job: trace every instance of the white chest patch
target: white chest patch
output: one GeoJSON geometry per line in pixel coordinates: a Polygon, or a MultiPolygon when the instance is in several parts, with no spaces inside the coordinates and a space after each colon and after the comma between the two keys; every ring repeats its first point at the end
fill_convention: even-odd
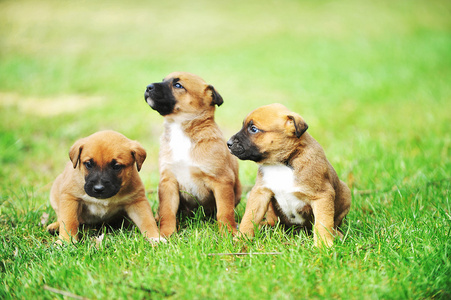
{"type": "Polygon", "coordinates": [[[192,145],[191,141],[182,130],[180,124],[176,123],[170,123],[170,137],[169,146],[171,150],[172,154],[172,162],[184,162],[188,164],[191,164],[190,151],[192,145]]]}
{"type": "Polygon", "coordinates": [[[184,133],[179,123],[170,123],[170,136],[169,145],[171,152],[171,162],[170,167],[172,171],[175,175],[179,184],[181,190],[182,190],[197,197],[199,196],[199,188],[194,181],[191,175],[191,170],[197,166],[192,159],[190,153],[191,153],[192,143],[188,136],[184,133]]]}
{"type": "Polygon", "coordinates": [[[277,202],[284,213],[291,222],[297,224],[303,224],[306,220],[296,212],[305,206],[305,202],[295,196],[295,192],[301,191],[295,187],[294,174],[292,169],[283,165],[272,165],[270,166],[262,166],[261,169],[263,177],[264,186],[273,192],[277,202]]]}
{"type": "Polygon", "coordinates": [[[86,208],[85,214],[83,217],[85,223],[89,224],[96,223],[109,218],[116,214],[120,209],[120,207],[116,205],[111,205],[110,200],[101,200],[85,195],[82,198],[84,207],[86,208]]]}

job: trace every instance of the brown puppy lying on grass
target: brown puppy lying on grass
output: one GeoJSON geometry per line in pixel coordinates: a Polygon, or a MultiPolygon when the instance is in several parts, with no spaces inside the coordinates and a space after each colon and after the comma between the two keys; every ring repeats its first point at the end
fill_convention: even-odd
{"type": "Polygon", "coordinates": [[[145,193],[145,189],[138,173],[146,157],[146,152],[138,142],[130,140],[121,134],[113,131],[101,131],[77,141],[71,148],[69,153],[70,159],[63,173],[58,176],[53,184],[50,195],[50,202],[57,215],[57,222],[51,224],[46,228],[50,233],[59,232],[60,241],[76,241],[79,224],[93,224],[106,222],[124,213],[135,223],[146,238],[153,242],[166,241],[160,237],[151,208],[145,193]]]}
{"type": "Polygon", "coordinates": [[[260,164],[255,186],[251,190],[243,218],[239,230],[242,235],[254,236],[254,224],[259,224],[268,211],[267,220],[274,223],[274,214],[279,217],[282,223],[290,225],[301,225],[310,228],[314,220],[314,246],[332,246],[335,234],[339,234],[338,227],[350,209],[351,201],[351,192],[345,183],[340,181],[334,169],[327,159],[322,148],[316,140],[306,132],[308,126],[302,118],[279,103],[261,107],[253,111],[245,118],[242,129],[228,140],[229,150],[239,158],[245,160],[252,160],[260,164]]]}

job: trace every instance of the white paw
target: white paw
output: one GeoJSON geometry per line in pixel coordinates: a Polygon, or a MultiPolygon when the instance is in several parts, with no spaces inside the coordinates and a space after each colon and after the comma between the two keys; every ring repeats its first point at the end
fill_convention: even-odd
{"type": "Polygon", "coordinates": [[[162,243],[167,243],[167,240],[165,238],[161,237],[156,237],[158,238],[153,237],[149,237],[151,238],[148,238],[149,242],[153,244],[162,243]]]}

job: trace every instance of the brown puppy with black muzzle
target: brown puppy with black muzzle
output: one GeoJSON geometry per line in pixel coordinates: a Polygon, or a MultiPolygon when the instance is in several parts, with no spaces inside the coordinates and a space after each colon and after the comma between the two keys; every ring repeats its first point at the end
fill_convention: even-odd
{"type": "Polygon", "coordinates": [[[280,218],[281,223],[289,225],[300,225],[311,229],[311,223],[314,222],[313,232],[315,246],[332,246],[335,234],[340,234],[338,227],[350,209],[351,201],[351,192],[345,183],[340,181],[334,169],[328,161],[322,148],[316,140],[306,131],[308,127],[302,117],[280,104],[274,104],[261,107],[253,111],[245,118],[242,129],[228,140],[228,146],[231,152],[242,160],[252,160],[260,164],[255,186],[251,190],[242,221],[239,229],[240,233],[249,236],[254,236],[254,224],[259,224],[268,211],[267,219],[273,223],[274,214],[280,218]]]}
{"type": "Polygon", "coordinates": [[[226,227],[230,232],[236,232],[236,225],[234,217],[234,208],[239,203],[241,195],[241,187],[238,175],[238,160],[228,151],[225,139],[214,119],[215,105],[221,106],[223,99],[213,86],[208,84],[199,77],[193,74],[181,72],[174,72],[165,77],[162,82],[150,84],[145,91],[145,99],[149,106],[161,114],[164,118],[164,132],[161,137],[159,162],[160,168],[160,179],[158,191],[159,197],[159,213],[160,231],[163,236],[169,236],[176,231],[176,215],[179,210],[189,212],[201,205],[208,214],[216,210],[218,222],[222,233],[226,227]]]}
{"type": "Polygon", "coordinates": [[[58,176],[53,184],[50,194],[50,202],[57,215],[57,222],[50,224],[46,229],[52,233],[59,231],[60,241],[78,241],[77,233],[80,224],[93,224],[105,222],[126,214],[138,227],[145,237],[152,242],[165,241],[160,235],[149,203],[145,193],[145,189],[138,173],[146,157],[146,151],[138,142],[130,140],[121,134],[114,131],[101,131],[76,141],[69,151],[70,160],[67,164],[63,173],[58,176]]]}

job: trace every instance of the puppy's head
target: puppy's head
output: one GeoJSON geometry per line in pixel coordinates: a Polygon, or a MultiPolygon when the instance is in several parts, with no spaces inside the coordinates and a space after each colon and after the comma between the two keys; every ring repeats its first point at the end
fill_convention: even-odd
{"type": "Polygon", "coordinates": [[[290,111],[283,105],[277,103],[258,108],[250,113],[244,120],[242,129],[228,140],[227,144],[232,154],[243,160],[251,160],[260,163],[282,163],[293,149],[291,149],[306,131],[308,127],[302,117],[295,113],[290,111]]]}
{"type": "Polygon", "coordinates": [[[208,85],[205,81],[198,76],[193,74],[182,72],[174,72],[165,77],[162,82],[159,82],[148,85],[144,94],[145,100],[151,108],[157,111],[163,116],[177,117],[182,119],[191,119],[200,114],[205,112],[210,113],[214,113],[215,105],[220,106],[223,102],[222,98],[212,85],[208,85]]]}
{"type": "Polygon", "coordinates": [[[121,134],[113,131],[101,131],[77,141],[71,148],[69,154],[71,160],[74,168],[78,167],[83,174],[85,179],[84,191],[90,196],[100,199],[106,199],[112,197],[118,193],[122,187],[126,185],[132,177],[133,173],[139,171],[146,157],[146,151],[138,142],[130,140],[121,134]]]}

